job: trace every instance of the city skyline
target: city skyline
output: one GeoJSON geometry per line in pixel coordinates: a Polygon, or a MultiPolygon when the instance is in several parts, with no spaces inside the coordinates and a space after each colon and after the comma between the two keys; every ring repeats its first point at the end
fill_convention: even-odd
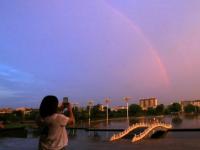
{"type": "Polygon", "coordinates": [[[20,106],[38,106],[45,95],[55,95],[61,100],[64,96],[68,96],[71,100],[80,103],[81,105],[86,104],[88,100],[92,99],[99,103],[107,97],[111,98],[111,104],[124,104],[122,98],[130,95],[132,104],[142,98],[156,97],[160,103],[167,104],[173,101],[196,99],[200,99],[200,94],[199,90],[200,82],[199,78],[200,74],[199,64],[200,44],[199,45],[200,34],[199,25],[200,1],[196,0],[190,1],[186,0],[168,1],[153,0],[151,1],[139,0],[129,0],[125,1],[121,0],[85,1],[22,1],[15,0],[11,3],[4,1],[0,1],[0,17],[1,19],[0,30],[0,106],[4,107],[9,106],[15,107],[20,106]]]}

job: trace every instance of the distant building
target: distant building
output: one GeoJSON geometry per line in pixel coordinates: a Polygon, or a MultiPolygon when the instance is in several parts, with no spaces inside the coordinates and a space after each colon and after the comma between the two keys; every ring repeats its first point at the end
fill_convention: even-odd
{"type": "Polygon", "coordinates": [[[111,111],[117,111],[122,110],[126,110],[128,108],[125,106],[115,106],[111,108],[111,111]]]}
{"type": "Polygon", "coordinates": [[[184,107],[190,104],[196,106],[200,107],[200,100],[193,100],[189,101],[182,101],[180,102],[182,110],[183,112],[184,107]]]}
{"type": "Polygon", "coordinates": [[[1,108],[0,110],[0,114],[5,114],[12,113],[14,110],[11,108],[1,108]]]}
{"type": "Polygon", "coordinates": [[[149,108],[156,108],[158,104],[158,100],[155,98],[148,98],[146,99],[141,99],[139,100],[139,104],[143,110],[147,110],[149,108]]]}
{"type": "Polygon", "coordinates": [[[100,111],[104,111],[104,105],[102,104],[98,104],[98,108],[100,111]]]}
{"type": "Polygon", "coordinates": [[[16,108],[15,111],[19,111],[23,112],[24,115],[29,114],[31,113],[32,109],[33,108],[19,107],[21,108],[16,108]]]}

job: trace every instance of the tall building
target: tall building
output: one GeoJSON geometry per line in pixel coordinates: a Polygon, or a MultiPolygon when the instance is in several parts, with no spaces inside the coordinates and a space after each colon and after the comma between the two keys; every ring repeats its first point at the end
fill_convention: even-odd
{"type": "Polygon", "coordinates": [[[189,101],[182,101],[180,102],[182,110],[183,112],[184,107],[188,105],[189,104],[200,107],[200,100],[193,100],[189,101]]]}
{"type": "Polygon", "coordinates": [[[139,100],[139,104],[143,110],[147,110],[149,108],[156,108],[158,104],[158,100],[156,98],[152,97],[152,98],[141,99],[139,100]]]}

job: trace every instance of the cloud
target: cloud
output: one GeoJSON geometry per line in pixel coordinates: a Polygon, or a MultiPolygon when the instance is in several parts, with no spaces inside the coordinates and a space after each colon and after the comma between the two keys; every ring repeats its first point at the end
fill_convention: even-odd
{"type": "Polygon", "coordinates": [[[34,77],[35,76],[31,74],[20,70],[8,65],[2,64],[0,64],[0,83],[1,81],[0,90],[0,98],[20,98],[29,97],[26,95],[31,95],[35,92],[34,91],[41,89],[39,90],[42,91],[42,87],[47,84],[43,81],[34,77]]]}
{"type": "Polygon", "coordinates": [[[0,86],[0,98],[4,98],[15,97],[21,93],[23,92],[21,91],[15,90],[7,88],[0,86]]]}
{"type": "Polygon", "coordinates": [[[21,71],[14,68],[10,66],[6,65],[0,64],[0,78],[4,80],[6,80],[12,82],[28,83],[33,83],[35,79],[33,75],[26,72],[21,71]]]}

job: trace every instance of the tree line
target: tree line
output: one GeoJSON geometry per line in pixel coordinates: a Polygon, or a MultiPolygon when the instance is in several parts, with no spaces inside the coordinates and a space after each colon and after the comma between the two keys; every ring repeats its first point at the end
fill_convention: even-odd
{"type": "MultiPolygon", "coordinates": [[[[177,103],[173,103],[167,106],[163,104],[157,105],[157,107],[153,108],[151,108],[151,107],[146,110],[142,110],[141,106],[137,104],[133,104],[129,105],[129,117],[149,116],[167,115],[184,113],[191,114],[199,114],[200,112],[200,107],[189,104],[181,109],[181,104],[177,103]]],[[[16,111],[11,112],[13,113],[5,114],[0,114],[0,121],[7,122],[15,122],[31,120],[34,121],[37,117],[39,115],[39,111],[33,111],[27,114],[22,113],[24,112],[16,111]]],[[[106,117],[106,108],[105,106],[103,110],[100,109],[101,105],[97,103],[97,105],[92,106],[90,110],[90,116],[91,120],[105,119],[106,117]]],[[[73,110],[75,118],[77,122],[82,121],[88,120],[89,116],[89,106],[85,108],[74,107],[73,110]]],[[[127,109],[122,109],[117,111],[113,111],[112,112],[110,108],[108,110],[109,118],[126,117],[127,113],[127,109]]]]}

